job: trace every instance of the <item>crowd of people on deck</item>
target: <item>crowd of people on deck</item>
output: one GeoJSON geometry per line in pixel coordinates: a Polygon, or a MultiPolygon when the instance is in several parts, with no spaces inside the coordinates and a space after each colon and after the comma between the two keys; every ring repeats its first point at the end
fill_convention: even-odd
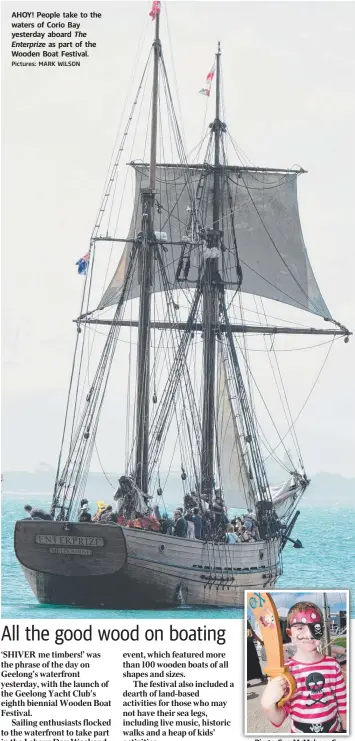
{"type": "MultiPolygon", "coordinates": [[[[192,492],[184,496],[184,506],[176,509],[172,518],[166,512],[161,515],[158,504],[152,507],[143,515],[139,515],[133,519],[126,519],[110,506],[101,501],[97,502],[97,509],[95,513],[91,514],[88,500],[82,498],[76,521],[83,523],[117,524],[126,526],[152,530],[177,537],[207,541],[212,540],[226,543],[230,545],[261,540],[258,523],[255,516],[249,511],[242,516],[236,516],[229,520],[221,491],[216,489],[213,501],[210,505],[207,498],[201,500],[198,507],[196,494],[192,492]]],[[[25,510],[32,519],[54,520],[52,516],[43,510],[26,505],[25,510]]]]}
{"type": "Polygon", "coordinates": [[[174,513],[173,521],[166,516],[162,520],[162,532],[180,537],[184,537],[190,539],[198,539],[207,540],[214,539],[231,544],[247,542],[260,540],[259,532],[257,523],[253,516],[248,513],[241,517],[234,517],[230,522],[225,512],[216,522],[215,514],[208,510],[200,514],[199,509],[197,507],[190,511],[184,512],[183,508],[178,508],[174,513]]]}
{"type": "Polygon", "coordinates": [[[219,490],[217,490],[212,505],[203,500],[198,507],[195,492],[184,496],[184,507],[177,508],[171,518],[166,512],[162,515],[157,504],[143,517],[136,518],[128,521],[114,511],[111,505],[105,506],[103,502],[98,502],[98,508],[95,514],[91,516],[87,499],[81,501],[78,522],[98,522],[102,524],[119,524],[134,527],[146,527],[166,534],[189,539],[206,540],[215,539],[229,544],[233,544],[260,540],[260,536],[256,518],[249,512],[240,517],[235,517],[229,521],[226,508],[219,490]]]}

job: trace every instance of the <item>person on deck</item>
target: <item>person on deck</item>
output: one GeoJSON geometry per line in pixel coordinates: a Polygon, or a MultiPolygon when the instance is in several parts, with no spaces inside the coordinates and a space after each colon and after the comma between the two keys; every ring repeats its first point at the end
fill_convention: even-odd
{"type": "Polygon", "coordinates": [[[174,517],[174,530],[173,534],[174,536],[186,538],[187,534],[187,523],[180,510],[176,510],[174,517]]]}
{"type": "Polygon", "coordinates": [[[227,530],[225,535],[225,539],[228,544],[235,544],[239,542],[239,540],[238,536],[234,531],[233,525],[229,524],[227,527],[227,530]]]}
{"type": "Polygon", "coordinates": [[[174,525],[172,520],[169,517],[167,513],[164,513],[162,517],[159,521],[160,525],[160,532],[163,534],[172,535],[173,533],[173,529],[174,525]]]}
{"type": "Polygon", "coordinates": [[[112,523],[116,524],[117,522],[117,516],[113,511],[112,505],[108,505],[102,513],[100,514],[99,519],[99,523],[102,524],[112,524],[112,523]]]}
{"type": "Polygon", "coordinates": [[[32,519],[51,520],[53,520],[53,517],[47,512],[39,508],[33,508],[31,505],[27,504],[29,505],[25,505],[24,509],[32,519]]]}
{"type": "Polygon", "coordinates": [[[209,511],[209,497],[207,496],[203,497],[202,498],[200,503],[201,505],[202,516],[205,512],[209,511]]]}
{"type": "Polygon", "coordinates": [[[196,495],[194,491],[193,491],[189,494],[188,492],[184,497],[184,507],[186,511],[188,511],[195,507],[196,507],[197,503],[196,495]]]}
{"type": "Polygon", "coordinates": [[[254,526],[255,521],[252,515],[248,512],[245,516],[244,514],[244,523],[245,527],[248,532],[251,532],[254,526]]]}
{"type": "Polygon", "coordinates": [[[201,539],[202,521],[202,519],[199,513],[199,511],[197,507],[195,507],[193,511],[193,520],[195,528],[195,538],[197,539],[201,539]]]}
{"type": "Polygon", "coordinates": [[[153,508],[152,514],[157,521],[161,520],[161,515],[160,513],[159,506],[156,504],[153,508]]]}
{"type": "Polygon", "coordinates": [[[201,539],[207,541],[211,538],[213,521],[212,520],[213,515],[212,515],[208,510],[203,513],[202,517],[201,534],[201,539]]]}
{"type": "Polygon", "coordinates": [[[213,502],[212,509],[214,513],[214,516],[217,529],[224,520],[224,504],[220,488],[215,490],[215,498],[213,502]]]}
{"type": "Polygon", "coordinates": [[[236,531],[238,535],[240,535],[242,530],[243,524],[241,517],[237,517],[236,516],[234,525],[235,527],[235,533],[236,531]]]}
{"type": "Polygon", "coordinates": [[[97,501],[97,509],[93,516],[92,517],[92,521],[95,522],[99,521],[101,515],[106,508],[107,506],[104,502],[100,500],[101,501],[97,501]]]}
{"type": "Polygon", "coordinates": [[[254,540],[253,539],[250,532],[247,530],[245,526],[244,525],[241,529],[241,531],[240,538],[242,542],[248,542],[252,540],[254,540]]]}
{"type": "Polygon", "coordinates": [[[82,499],[80,503],[80,509],[78,515],[78,522],[91,522],[91,514],[89,510],[89,504],[87,499],[82,499]]]}
{"type": "Polygon", "coordinates": [[[187,523],[187,533],[186,537],[189,539],[195,539],[195,528],[192,514],[188,511],[184,516],[184,518],[187,523]]]}

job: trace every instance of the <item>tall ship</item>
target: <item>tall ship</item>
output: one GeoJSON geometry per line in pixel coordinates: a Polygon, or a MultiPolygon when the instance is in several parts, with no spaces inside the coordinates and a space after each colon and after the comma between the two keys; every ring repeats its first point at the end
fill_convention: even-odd
{"type": "MultiPolygon", "coordinates": [[[[235,144],[223,119],[220,43],[201,94],[214,101],[214,116],[198,148],[199,159],[188,160],[173,101],[160,36],[160,2],[154,2],[151,12],[155,30],[150,59],[145,68],[108,175],[86,255],[77,263],[84,281],[64,427],[51,508],[52,519],[29,518],[15,522],[15,554],[33,591],[40,603],[115,608],[160,608],[184,605],[242,607],[244,590],[271,589],[281,574],[283,548],[302,545],[292,533],[300,512],[299,504],[308,482],[274,346],[279,335],[310,335],[349,339],[349,331],[332,317],[319,290],[303,240],[297,201],[297,179],[305,170],[253,166],[245,162],[227,163],[227,145],[235,144]],[[111,386],[126,383],[126,418],[119,421],[125,436],[125,464],[112,496],[112,518],[108,521],[82,522],[78,515],[102,424],[109,428],[114,409],[104,414],[111,386]],[[274,362],[274,385],[280,395],[298,455],[295,464],[281,435],[285,456],[266,442],[255,397],[257,386],[250,362],[250,337],[267,342],[267,354],[274,362]],[[170,471],[178,459],[180,471],[179,505],[202,518],[201,538],[172,535],[164,515],[173,499],[170,471]],[[149,108],[146,115],[147,153],[127,165],[127,144],[135,120],[142,115],[141,101],[151,73],[149,108]],[[106,247],[121,250],[117,268],[102,292],[99,303],[93,303],[96,270],[106,247]],[[251,514],[255,536],[249,541],[227,542],[225,512],[251,514]],[[270,318],[264,307],[269,300],[327,322],[319,328],[270,318]],[[133,213],[127,238],[120,230],[120,207],[124,182],[119,174],[127,167],[134,177],[133,213]],[[273,454],[286,470],[284,480],[271,487],[266,460],[273,454]],[[254,321],[243,307],[243,299],[249,296],[255,301],[254,321]]],[[[262,399],[269,418],[272,400],[262,399]]],[[[302,372],[298,353],[293,364],[302,372]]]]}

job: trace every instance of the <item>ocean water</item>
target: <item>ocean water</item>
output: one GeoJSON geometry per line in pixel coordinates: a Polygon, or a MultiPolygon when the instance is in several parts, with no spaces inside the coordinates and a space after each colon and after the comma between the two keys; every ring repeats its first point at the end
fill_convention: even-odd
{"type": "MultiPolygon", "coordinates": [[[[306,589],[342,590],[346,589],[355,590],[355,509],[338,508],[306,507],[301,509],[301,513],[292,536],[301,540],[303,544],[303,549],[294,549],[289,542],[283,552],[283,562],[284,572],[278,581],[276,587],[301,590],[306,589]]],[[[67,618],[73,619],[118,618],[146,618],[203,619],[222,618],[227,619],[242,618],[243,610],[234,608],[216,608],[184,607],[158,611],[106,610],[44,605],[38,604],[15,557],[13,546],[14,522],[24,516],[23,508],[27,501],[36,502],[32,494],[4,493],[2,497],[2,597],[1,614],[2,618],[20,619],[67,618]]],[[[39,506],[49,507],[48,501],[41,494],[40,501],[36,500],[39,506]]],[[[355,616],[355,601],[352,593],[352,615],[355,616]]]]}

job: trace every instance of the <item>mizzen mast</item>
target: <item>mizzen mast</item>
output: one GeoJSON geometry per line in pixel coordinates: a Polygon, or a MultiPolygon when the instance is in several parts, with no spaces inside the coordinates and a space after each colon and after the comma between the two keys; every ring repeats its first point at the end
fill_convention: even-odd
{"type": "Polygon", "coordinates": [[[202,287],[203,305],[202,323],[203,327],[203,408],[202,431],[201,476],[201,490],[202,496],[212,501],[214,482],[215,403],[216,369],[216,332],[218,328],[219,306],[219,293],[222,289],[222,283],[218,270],[218,259],[221,242],[220,217],[221,184],[220,145],[222,133],[225,129],[225,125],[220,120],[220,45],[218,41],[218,50],[216,56],[216,104],[215,119],[211,126],[214,133],[214,170],[213,193],[213,220],[212,229],[206,230],[205,255],[205,268],[202,287]]]}
{"type": "Polygon", "coordinates": [[[158,96],[159,64],[161,53],[161,44],[159,36],[160,5],[155,15],[155,38],[153,43],[154,61],[152,101],[151,134],[149,187],[141,189],[142,211],[141,236],[139,250],[140,298],[138,335],[137,380],[136,433],[135,468],[135,481],[137,485],[143,492],[147,493],[148,489],[149,398],[150,362],[150,334],[151,312],[152,276],[153,253],[155,240],[154,231],[154,208],[156,181],[157,142],[158,96]]]}

